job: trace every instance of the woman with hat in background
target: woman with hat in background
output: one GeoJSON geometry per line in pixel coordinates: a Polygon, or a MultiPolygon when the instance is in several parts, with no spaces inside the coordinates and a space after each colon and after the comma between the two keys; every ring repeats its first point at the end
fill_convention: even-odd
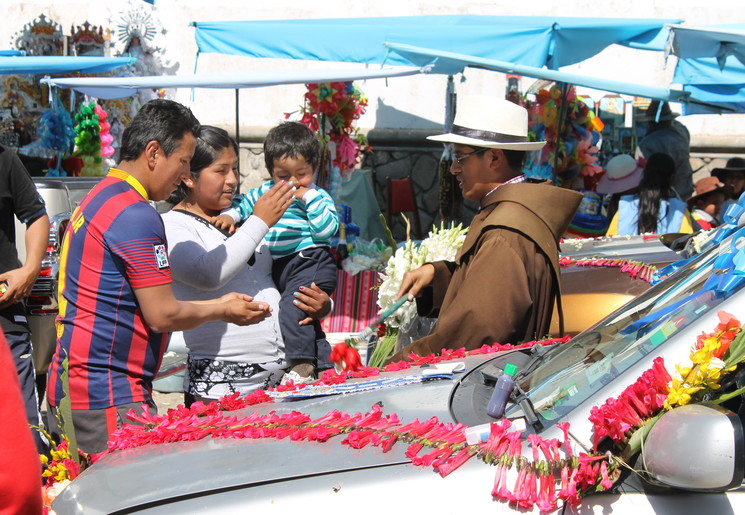
{"type": "Polygon", "coordinates": [[[718,177],[712,176],[698,180],[695,184],[695,194],[687,200],[688,207],[691,211],[693,219],[697,222],[701,229],[707,230],[718,226],[720,222],[720,215],[723,202],[731,196],[733,189],[731,185],[724,184],[718,177]]]}
{"type": "Polygon", "coordinates": [[[609,160],[606,166],[606,173],[599,179],[596,189],[597,193],[610,196],[604,200],[605,210],[605,215],[611,220],[618,209],[618,204],[621,196],[636,193],[639,184],[641,180],[643,169],[643,159],[635,160],[632,156],[625,154],[621,154],[615,156],[609,160]]]}
{"type": "Polygon", "coordinates": [[[611,220],[607,235],[635,235],[647,233],[694,233],[694,223],[686,204],[676,196],[672,186],[675,174],[675,163],[669,155],[657,153],[651,155],[644,168],[637,193],[632,195],[625,195],[620,198],[618,210],[611,220]]]}

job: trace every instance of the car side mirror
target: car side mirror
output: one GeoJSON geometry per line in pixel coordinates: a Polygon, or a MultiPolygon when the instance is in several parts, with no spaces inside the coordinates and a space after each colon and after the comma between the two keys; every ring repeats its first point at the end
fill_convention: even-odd
{"type": "Polygon", "coordinates": [[[745,474],[745,437],[741,420],[736,414],[715,404],[704,403],[681,406],[664,414],[651,429],[642,447],[642,464],[652,478],[665,485],[687,490],[710,492],[722,492],[741,485],[745,474]]]}

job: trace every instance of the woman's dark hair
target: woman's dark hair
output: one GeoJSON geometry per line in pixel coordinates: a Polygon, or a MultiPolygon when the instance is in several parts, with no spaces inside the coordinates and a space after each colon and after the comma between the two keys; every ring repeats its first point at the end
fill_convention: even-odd
{"type": "Polygon", "coordinates": [[[266,168],[271,176],[274,166],[274,160],[286,157],[295,158],[299,155],[303,157],[307,163],[311,165],[313,172],[316,172],[320,163],[321,149],[319,140],[310,128],[299,122],[290,122],[281,123],[270,130],[265,138],[263,147],[266,168]]]}
{"type": "Polygon", "coordinates": [[[639,186],[639,200],[638,233],[640,234],[657,231],[657,223],[660,216],[661,200],[674,196],[672,186],[675,173],[675,163],[669,155],[661,153],[655,153],[650,156],[645,166],[639,186]]]}
{"type": "MultiPolygon", "coordinates": [[[[190,172],[192,179],[197,180],[202,170],[214,163],[220,153],[227,148],[233,148],[237,157],[239,150],[236,141],[223,129],[212,126],[205,125],[200,128],[196,141],[195,151],[190,163],[190,172]]],[[[190,190],[181,182],[166,202],[175,205],[187,198],[190,190]]]]}
{"type": "Polygon", "coordinates": [[[134,161],[144,152],[148,143],[154,140],[158,142],[166,156],[170,156],[173,151],[178,147],[186,133],[191,132],[195,138],[198,136],[200,125],[190,109],[177,102],[165,99],[154,99],[145,103],[124,130],[120,150],[120,161],[134,161]]]}

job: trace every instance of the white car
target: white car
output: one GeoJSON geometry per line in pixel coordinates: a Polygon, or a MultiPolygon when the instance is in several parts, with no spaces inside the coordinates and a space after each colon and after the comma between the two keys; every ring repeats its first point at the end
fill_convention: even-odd
{"type": "MultiPolygon", "coordinates": [[[[718,312],[725,311],[745,321],[745,230],[740,230],[731,238],[696,257],[667,279],[566,343],[471,356],[446,363],[463,363],[463,373],[444,368],[440,378],[434,366],[382,373],[380,378],[351,380],[341,385],[277,394],[273,401],[229,413],[238,417],[284,415],[299,412],[316,419],[336,410],[354,415],[380,408],[385,415],[396,414],[402,423],[436,417],[440,422],[474,427],[493,421],[485,411],[497,377],[508,362],[519,366],[516,388],[504,416],[526,441],[533,433],[544,439],[565,439],[558,423],[569,423],[574,451],[593,447],[593,426],[589,419],[591,409],[619,395],[653,365],[654,358],[662,357],[668,370],[688,359],[692,345],[702,332],[711,332],[719,323],[718,312]]],[[[515,506],[492,498],[496,468],[474,457],[443,479],[429,467],[415,466],[406,454],[407,443],[399,441],[385,454],[379,447],[349,448],[338,435],[325,442],[268,438],[209,438],[148,445],[114,451],[87,469],[58,496],[52,507],[60,515],[75,513],[307,513],[321,511],[343,513],[459,513],[466,512],[513,513],[515,506]]],[[[558,508],[561,513],[745,513],[745,443],[741,417],[726,409],[694,404],[667,412],[648,435],[641,459],[629,464],[641,473],[623,473],[610,489],[583,497],[579,506],[558,508]]],[[[524,442],[521,453],[525,460],[532,460],[532,449],[524,442]]],[[[726,407],[737,410],[741,399],[735,396],[726,407]]]]}

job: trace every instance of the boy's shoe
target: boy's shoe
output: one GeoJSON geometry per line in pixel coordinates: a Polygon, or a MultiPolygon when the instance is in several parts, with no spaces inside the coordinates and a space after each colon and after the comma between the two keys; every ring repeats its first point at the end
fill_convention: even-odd
{"type": "Polygon", "coordinates": [[[284,385],[290,381],[291,381],[295,384],[299,384],[304,383],[309,384],[315,382],[315,378],[312,374],[308,376],[300,376],[294,369],[289,372],[285,373],[280,382],[281,385],[284,385]]]}

